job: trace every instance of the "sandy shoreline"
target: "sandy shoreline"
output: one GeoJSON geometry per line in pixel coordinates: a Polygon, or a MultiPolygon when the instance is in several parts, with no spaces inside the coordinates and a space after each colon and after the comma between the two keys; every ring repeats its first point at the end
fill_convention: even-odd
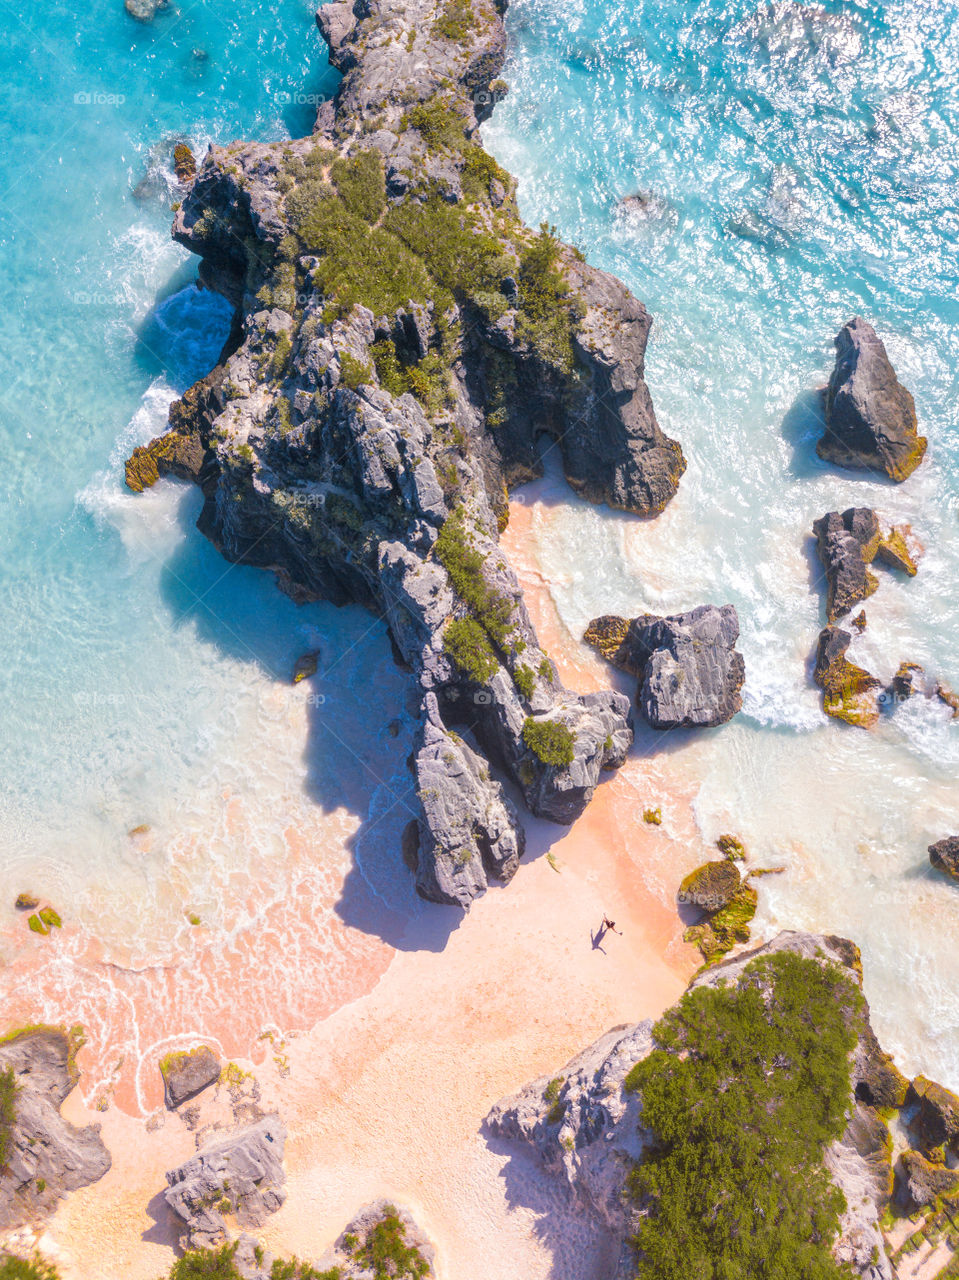
{"type": "MultiPolygon", "coordinates": [[[[686,799],[669,796],[670,832],[643,824],[642,803],[654,798],[639,757],[603,782],[585,816],[570,830],[530,821],[529,852],[512,884],[490,891],[463,919],[454,909],[432,908],[411,919],[390,960],[383,942],[370,955],[366,987],[308,1031],[253,1044],[239,1063],[255,1075],[262,1110],[276,1109],[287,1124],[288,1201],[258,1235],[275,1252],[317,1260],[360,1205],[384,1194],[409,1207],[436,1243],[443,1280],[548,1280],[596,1280],[604,1261],[602,1242],[585,1223],[567,1216],[559,1233],[553,1213],[563,1194],[526,1155],[486,1144],[479,1127],[492,1104],[536,1076],[551,1073],[610,1026],[656,1016],[680,995],[698,959],[681,941],[681,922],[648,883],[643,859],[662,865],[675,844],[677,880],[699,841],[686,799]],[[607,912],[623,932],[594,947],[596,929],[607,912]]],[[[71,1195],[49,1225],[42,1244],[58,1257],[65,1280],[156,1280],[172,1262],[170,1225],[162,1202],[164,1171],[193,1153],[197,1139],[179,1117],[166,1113],[156,1129],[114,1105],[99,1114],[76,1091],[65,1108],[72,1121],[101,1121],[114,1166],[100,1183],[71,1195]]],[[[517,504],[504,543],[518,573],[534,623],[566,682],[579,690],[603,686],[606,672],[562,628],[537,564],[529,533],[533,507],[517,504]]],[[[245,1112],[251,1079],[230,1098],[224,1086],[203,1096],[199,1126],[230,1123],[245,1112]]]]}

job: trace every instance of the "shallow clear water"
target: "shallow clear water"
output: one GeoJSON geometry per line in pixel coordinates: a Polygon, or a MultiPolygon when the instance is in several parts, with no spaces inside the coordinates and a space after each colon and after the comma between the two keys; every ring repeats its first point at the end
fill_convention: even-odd
{"type": "Polygon", "coordinates": [[[924,1065],[959,1085],[959,987],[948,959],[959,943],[959,898],[927,869],[926,844],[959,829],[959,727],[938,704],[919,700],[902,706],[870,735],[825,720],[808,674],[823,609],[809,526],[824,511],[862,503],[911,525],[927,550],[917,579],[907,582],[886,574],[867,608],[870,627],[853,652],[886,679],[907,658],[950,685],[959,684],[957,349],[958,343],[959,25],[951,3],[834,3],[757,9],[754,0],[564,2],[517,0],[510,11],[512,91],[484,132],[490,149],[520,178],[520,204],[529,222],[550,221],[601,265],[624,278],[655,316],[646,370],[661,424],[682,442],[690,466],[665,516],[648,525],[577,503],[549,508],[539,521],[540,545],[561,614],[575,635],[599,612],[677,611],[708,601],[737,605],[747,666],[744,713],[728,727],[696,738],[652,743],[651,776],[692,789],[704,837],[738,829],[762,863],[787,866],[786,874],[762,880],[760,924],[839,930],[862,944],[879,1025],[908,1066],[924,1065]],[[829,467],[817,460],[810,392],[829,376],[834,333],[856,312],[874,321],[905,384],[913,391],[930,455],[902,487],[829,467]],[[617,203],[637,191],[652,197],[648,217],[630,213],[617,203]]]}

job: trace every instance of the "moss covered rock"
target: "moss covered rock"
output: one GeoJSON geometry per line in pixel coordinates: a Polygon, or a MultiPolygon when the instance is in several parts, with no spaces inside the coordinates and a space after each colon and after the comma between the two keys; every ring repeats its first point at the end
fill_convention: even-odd
{"type": "Polygon", "coordinates": [[[877,722],[880,712],[880,697],[884,691],[882,682],[865,670],[847,659],[846,652],[852,641],[851,633],[834,626],[828,626],[820,633],[814,677],[823,692],[823,709],[828,715],[859,727],[870,728],[877,722]]]}
{"type": "Polygon", "coordinates": [[[709,912],[717,911],[731,902],[741,887],[741,876],[733,862],[727,859],[707,862],[685,877],[680,886],[678,894],[679,901],[709,912]]]}
{"type": "Polygon", "coordinates": [[[683,940],[697,946],[706,963],[713,964],[720,960],[735,946],[750,941],[749,926],[757,909],[758,895],[755,889],[747,883],[743,883],[727,904],[701,922],[686,929],[683,940]]]}
{"type": "Polygon", "coordinates": [[[945,1146],[954,1146],[959,1138],[959,1097],[949,1089],[919,1074],[911,1081],[906,1100],[907,1104],[916,1108],[913,1124],[920,1150],[928,1155],[937,1148],[945,1146]]]}
{"type": "Polygon", "coordinates": [[[902,1207],[908,1211],[934,1204],[940,1197],[955,1199],[959,1193],[959,1171],[953,1170],[940,1163],[934,1163],[918,1152],[910,1150],[903,1153],[896,1171],[896,1198],[902,1207]]]}

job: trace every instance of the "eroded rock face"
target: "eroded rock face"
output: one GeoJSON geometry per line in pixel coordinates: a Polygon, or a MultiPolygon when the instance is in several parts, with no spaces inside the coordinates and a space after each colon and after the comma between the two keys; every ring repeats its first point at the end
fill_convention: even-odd
{"type": "Polygon", "coordinates": [[[165,1174],[169,1185],[164,1198],[186,1229],[180,1239],[181,1248],[214,1248],[226,1243],[229,1237],[224,1215],[232,1214],[242,1227],[257,1228],[284,1203],[286,1197],[283,1158],[287,1130],[277,1116],[273,1115],[209,1144],[179,1167],[165,1174]]]}
{"type": "Polygon", "coordinates": [[[954,1196],[959,1190],[959,1172],[943,1165],[934,1163],[919,1153],[911,1150],[902,1154],[897,1171],[896,1195],[905,1211],[909,1211],[933,1204],[939,1196],[954,1196]]]}
{"type": "MultiPolygon", "coordinates": [[[[532,1147],[547,1168],[567,1185],[574,1210],[595,1215],[609,1232],[622,1261],[611,1280],[635,1274],[625,1244],[631,1211],[624,1185],[630,1168],[641,1159],[651,1136],[642,1128],[642,1098],[623,1087],[629,1070],[653,1050],[652,1024],[648,1021],[610,1031],[564,1066],[554,1077],[542,1076],[494,1107],[485,1121],[488,1132],[532,1147]]],[[[887,1129],[874,1107],[864,1100],[863,1080],[883,1081],[882,1092],[894,1095],[887,1056],[882,1053],[869,1024],[868,1009],[850,1069],[849,1120],[843,1137],[826,1151],[823,1163],[847,1199],[834,1254],[868,1280],[892,1280],[893,1273],[878,1220],[892,1192],[891,1146],[887,1129]]],[[[858,985],[862,981],[858,949],[844,938],[784,932],[768,944],[712,966],[693,980],[692,987],[737,982],[747,964],[757,956],[784,950],[843,966],[858,985]]]]}
{"type": "Polygon", "coordinates": [[[928,850],[930,863],[935,869],[948,875],[953,879],[959,881],[959,836],[944,838],[930,846],[928,850]]]}
{"type": "Polygon", "coordinates": [[[508,877],[523,839],[517,811],[497,798],[494,816],[467,841],[469,871],[446,877],[427,870],[434,852],[450,850],[450,807],[474,816],[487,789],[483,768],[511,779],[534,814],[567,824],[582,812],[604,770],[622,763],[632,737],[628,701],[610,692],[580,697],[564,688],[532,629],[514,574],[497,546],[510,487],[541,472],[536,440],[543,432],[556,438],[570,485],[584,496],[649,517],[664,509],[685,467],[680,447],[659,430],[643,373],[650,316],[623,285],[547,234],[532,234],[518,219],[512,178],[481,150],[478,126],[497,98],[505,45],[501,14],[491,0],[476,0],[470,21],[457,22],[442,0],[373,0],[361,10],[343,3],[323,6],[317,20],[343,78],[336,100],[321,107],[314,136],[291,142],[211,147],[177,213],[173,236],[201,257],[200,279],[235,304],[238,321],[219,366],[171,409],[170,432],[133,454],[127,483],[138,489],[169,473],[199,482],[206,499],[198,526],[232,560],[269,568],[293,599],[363,603],[383,618],[422,695],[424,741],[413,765],[420,796],[434,788],[448,801],[420,805],[421,890],[465,906],[493,873],[508,877]],[[560,763],[529,748],[527,722],[558,722],[573,738],[560,763]],[[442,753],[424,739],[467,726],[474,744],[435,786],[442,753]]]}
{"type": "Polygon", "coordinates": [[[826,429],[816,448],[819,456],[840,466],[879,471],[900,482],[906,479],[920,463],[926,451],[927,439],[918,436],[914,398],[899,382],[883,344],[870,324],[859,316],[843,326],[835,340],[837,359],[826,395],[826,429]]]}
{"type": "Polygon", "coordinates": [[[0,1071],[13,1070],[18,1089],[6,1163],[0,1172],[0,1229],[7,1230],[52,1214],[59,1200],[69,1192],[98,1181],[111,1167],[111,1157],[100,1137],[99,1124],[77,1129],[60,1116],[60,1106],[75,1086],[78,1078],[73,1058],[76,1046],[69,1033],[52,1028],[28,1031],[0,1045],[0,1071]]]}
{"type": "Polygon", "coordinates": [[[735,647],[740,632],[736,607],[703,605],[685,614],[663,617],[647,614],[628,620],[609,615],[592,620],[584,638],[616,666],[640,678],[637,704],[648,722],[657,729],[714,727],[729,721],[742,707],[741,689],[745,678],[745,662],[735,647]]]}
{"type": "Polygon", "coordinates": [[[851,508],[842,513],[830,512],[813,523],[813,532],[817,539],[817,548],[827,581],[827,618],[831,624],[873,594],[878,587],[878,580],[867,566],[878,561],[912,576],[917,574],[916,554],[909,546],[909,530],[902,528],[883,528],[876,512],[868,508],[851,508]]]}

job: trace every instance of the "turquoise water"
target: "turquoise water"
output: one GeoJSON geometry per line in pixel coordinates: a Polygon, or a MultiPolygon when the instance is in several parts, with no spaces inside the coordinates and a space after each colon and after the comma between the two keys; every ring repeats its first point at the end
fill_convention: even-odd
{"type": "MultiPolygon", "coordinates": [[[[918,660],[934,678],[959,685],[959,430],[956,419],[959,336],[959,25],[954,4],[839,3],[758,7],[753,0],[610,0],[606,3],[516,0],[510,11],[512,91],[484,131],[490,149],[521,179],[520,203],[528,222],[551,221],[597,263],[624,278],[654,314],[647,373],[660,421],[683,445],[690,466],[667,513],[649,526],[577,503],[549,506],[538,521],[540,550],[561,616],[575,636],[598,613],[671,612],[709,601],[738,607],[748,674],[743,715],[717,734],[650,744],[645,801],[659,788],[691,794],[704,838],[739,829],[761,863],[786,866],[786,874],[762,881],[760,928],[810,927],[844,932],[863,945],[869,990],[883,1034],[909,1065],[925,1064],[959,1084],[959,988],[941,959],[959,943],[955,889],[929,874],[926,845],[959,829],[959,724],[938,704],[918,699],[897,709],[870,735],[826,721],[808,675],[823,606],[808,537],[812,521],[827,510],[863,503],[911,526],[926,550],[918,578],[909,582],[886,575],[867,607],[870,627],[854,651],[868,668],[889,679],[902,659],[918,660]],[[875,323],[905,384],[913,391],[929,450],[928,461],[902,487],[830,468],[815,457],[814,389],[829,377],[834,333],[856,312],[875,323]],[[647,197],[639,213],[619,203],[637,192],[647,197]]],[[[677,868],[654,861],[646,870],[666,901],[672,901],[677,868]]]]}
{"type": "MultiPolygon", "coordinates": [[[[194,528],[199,494],[169,483],[138,500],[122,486],[122,462],[133,446],[162,431],[169,401],[214,364],[229,326],[225,303],[192,287],[196,261],[170,240],[173,137],[183,135],[201,156],[208,143],[240,137],[277,138],[310,131],[318,99],[335,87],[309,3],[302,0],[170,4],[149,26],[132,20],[119,0],[100,0],[82,13],[55,1],[28,9],[4,0],[0,79],[0,283],[6,303],[0,316],[0,629],[5,641],[0,687],[2,805],[0,827],[0,914],[13,925],[12,896],[28,887],[57,902],[65,918],[99,922],[132,944],[163,945],[184,923],[168,900],[199,895],[215,913],[217,893],[174,880],[174,842],[190,829],[213,845],[218,798],[231,788],[269,795],[260,826],[245,837],[269,850],[277,825],[276,792],[284,786],[308,805],[314,790],[333,808],[349,791],[329,780],[321,748],[305,759],[304,737],[321,746],[353,735],[317,726],[318,710],[290,700],[300,733],[277,747],[275,691],[288,685],[294,661],[305,650],[325,645],[324,668],[336,669],[339,715],[359,715],[346,690],[356,670],[389,654],[384,638],[360,610],[297,609],[276,591],[268,574],[228,567],[194,528]],[[149,825],[150,840],[130,842],[129,829],[149,825]]],[[[251,852],[239,847],[223,853],[234,870],[251,852]]],[[[382,780],[369,777],[367,796],[382,780]]]]}
{"type": "MultiPolygon", "coordinates": [[[[946,960],[959,944],[955,891],[928,875],[924,845],[959,826],[959,727],[934,703],[909,703],[868,736],[825,724],[807,674],[822,605],[804,540],[813,519],[829,508],[865,502],[912,524],[927,553],[915,582],[883,577],[858,654],[883,677],[907,657],[959,688],[959,436],[955,421],[959,340],[957,167],[959,160],[959,24],[951,4],[827,4],[808,28],[784,5],[772,33],[751,22],[752,0],[671,3],[517,0],[510,11],[512,93],[484,131],[490,147],[520,178],[520,202],[529,221],[551,220],[595,261],[626,279],[656,317],[647,373],[663,427],[682,441],[690,467],[666,516],[647,525],[570,500],[568,493],[536,526],[559,610],[575,635],[598,612],[670,611],[728,598],[739,607],[748,672],[744,715],[717,735],[650,746],[649,788],[674,789],[692,794],[704,838],[738,828],[760,858],[787,864],[788,874],[763,882],[762,928],[790,924],[846,931],[864,946],[870,994],[889,1045],[959,1086],[959,995],[946,960]],[[828,376],[833,333],[858,310],[875,322],[917,404],[930,458],[903,487],[829,469],[817,462],[807,394],[828,376]],[[648,192],[648,217],[622,210],[619,198],[648,192]]],[[[308,132],[316,100],[334,87],[307,0],[183,0],[145,27],[103,0],[81,15],[59,2],[28,10],[1,0],[6,40],[0,48],[0,264],[6,305],[0,317],[0,619],[6,654],[0,674],[0,903],[32,887],[87,924],[105,920],[128,947],[176,947],[187,905],[216,920],[230,876],[280,856],[276,827],[341,807],[358,816],[370,803],[378,821],[357,851],[369,879],[386,895],[405,806],[401,776],[410,728],[384,636],[359,610],[295,609],[262,573],[228,567],[194,529],[197,493],[169,483],[137,498],[122,488],[122,458],[162,428],[170,398],[213,363],[226,331],[222,305],[191,287],[196,265],[170,241],[170,139],[274,138],[308,132]],[[297,655],[321,646],[323,714],[282,692],[297,655]],[[223,797],[232,791],[261,802],[240,842],[224,833],[223,797]],[[373,674],[384,695],[374,717],[352,688],[373,674]],[[191,864],[182,839],[192,831],[201,844],[191,864]],[[126,834],[143,823],[152,829],[147,844],[126,834]]],[[[671,902],[680,868],[651,863],[649,878],[671,902]]]]}

